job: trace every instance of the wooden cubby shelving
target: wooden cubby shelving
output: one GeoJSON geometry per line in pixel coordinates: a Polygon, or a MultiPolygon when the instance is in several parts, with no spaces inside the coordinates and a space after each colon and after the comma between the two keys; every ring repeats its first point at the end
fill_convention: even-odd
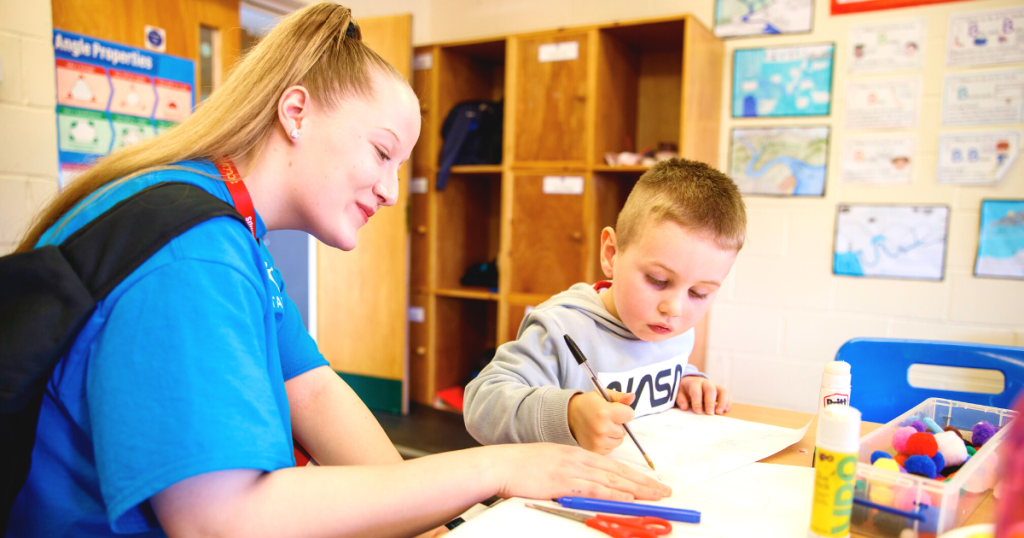
{"type": "MultiPolygon", "coordinates": [[[[682,156],[717,164],[719,117],[724,46],[690,14],[657,19],[610,23],[416,47],[415,54],[431,54],[430,68],[416,71],[412,80],[423,110],[422,134],[413,154],[413,177],[427,178],[428,192],[411,195],[409,210],[411,231],[410,304],[425,309],[424,322],[410,323],[410,398],[433,405],[437,391],[467,381],[483,352],[515,337],[526,309],[575,283],[602,279],[598,255],[601,228],[612,225],[630,190],[647,166],[606,166],[604,153],[656,147],[659,142],[675,143],[682,156]],[[475,99],[504,100],[503,161],[499,165],[454,166],[445,190],[436,189],[437,160],[443,143],[439,130],[449,110],[459,102],[475,99]],[[497,259],[500,277],[497,289],[461,286],[459,281],[468,266],[497,259]],[[543,188],[545,176],[582,177],[582,194],[546,194],[543,188]],[[576,41],[576,58],[541,62],[541,48],[576,41]]],[[[702,323],[691,362],[703,368],[705,331],[702,323]]]]}

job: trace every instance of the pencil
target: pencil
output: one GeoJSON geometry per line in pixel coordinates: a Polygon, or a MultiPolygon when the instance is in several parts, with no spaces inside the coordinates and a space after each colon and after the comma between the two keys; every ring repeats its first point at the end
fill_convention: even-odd
{"type": "MultiPolygon", "coordinates": [[[[608,403],[612,401],[608,394],[598,381],[595,373],[589,365],[585,356],[570,336],[566,334],[564,339],[573,356],[578,363],[586,369],[594,385],[605,399],[608,403]]],[[[627,424],[623,424],[623,428],[633,441],[652,470],[656,470],[653,462],[636,438],[627,424]]]]}

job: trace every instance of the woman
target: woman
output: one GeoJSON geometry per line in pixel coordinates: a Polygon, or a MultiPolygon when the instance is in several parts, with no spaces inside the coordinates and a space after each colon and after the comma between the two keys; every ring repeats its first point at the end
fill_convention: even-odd
{"type": "Polygon", "coordinates": [[[117,152],[71,183],[42,213],[17,250],[59,242],[117,202],[157,182],[189,182],[232,204],[235,198],[222,180],[236,167],[254,207],[251,231],[229,218],[212,219],[182,234],[145,262],[102,301],[47,384],[29,477],[15,504],[7,536],[213,535],[266,536],[409,536],[435,527],[491,495],[543,498],[572,494],[619,499],[659,499],[668,488],[622,465],[577,448],[541,444],[476,448],[403,462],[370,412],[329,367],[303,328],[270,257],[258,240],[269,229],[300,229],[339,249],[355,249],[357,231],[378,209],[395,204],[399,187],[396,174],[418,138],[420,123],[417,99],[402,76],[363,43],[347,8],[328,3],[309,6],[282,21],[189,120],[165,134],[117,152]],[[323,466],[294,468],[292,436],[323,466]]]}

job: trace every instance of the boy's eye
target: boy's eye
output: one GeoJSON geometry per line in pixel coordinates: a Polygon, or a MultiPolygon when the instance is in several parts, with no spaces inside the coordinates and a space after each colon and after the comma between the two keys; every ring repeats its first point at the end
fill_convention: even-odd
{"type": "Polygon", "coordinates": [[[702,294],[698,292],[695,290],[690,290],[690,295],[695,298],[700,299],[704,299],[709,295],[707,294],[702,294]]]}
{"type": "Polygon", "coordinates": [[[649,275],[646,275],[646,280],[651,284],[658,287],[663,287],[667,286],[668,282],[667,280],[660,280],[653,277],[649,275]]]}

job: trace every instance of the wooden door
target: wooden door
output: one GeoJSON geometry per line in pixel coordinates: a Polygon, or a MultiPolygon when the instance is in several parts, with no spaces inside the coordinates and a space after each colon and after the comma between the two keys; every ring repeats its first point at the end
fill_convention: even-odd
{"type": "MultiPolygon", "coordinates": [[[[545,176],[538,174],[516,174],[514,178],[513,195],[513,214],[511,226],[511,276],[513,293],[553,295],[567,289],[584,278],[584,247],[583,192],[561,193],[544,192],[545,176]]],[[[583,175],[570,178],[583,183],[583,175]]]]}
{"type": "MultiPolygon", "coordinates": [[[[317,243],[317,331],[319,348],[331,365],[353,388],[370,408],[397,412],[408,412],[408,370],[406,313],[409,296],[409,237],[406,210],[408,197],[410,164],[406,163],[399,172],[400,194],[396,207],[386,208],[373,218],[373,222],[359,231],[356,250],[345,252],[317,243]]],[[[408,78],[411,74],[411,14],[358,19],[364,41],[408,78]]]]}

